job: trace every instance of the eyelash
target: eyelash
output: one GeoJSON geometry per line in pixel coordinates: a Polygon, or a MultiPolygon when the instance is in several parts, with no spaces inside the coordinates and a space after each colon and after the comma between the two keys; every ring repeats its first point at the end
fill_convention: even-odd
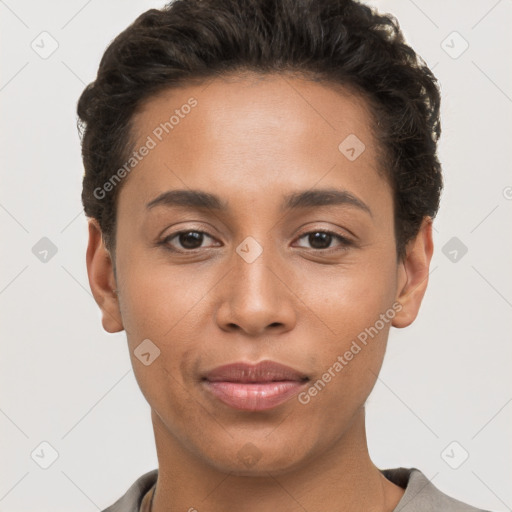
{"type": "MultiPolygon", "coordinates": [[[[319,249],[311,248],[310,250],[319,253],[328,254],[335,252],[347,250],[347,248],[354,245],[353,241],[332,231],[320,229],[316,229],[302,234],[297,239],[301,239],[311,234],[318,233],[324,233],[331,235],[339,241],[342,247],[333,248],[319,249]]],[[[169,241],[177,237],[181,234],[190,233],[199,233],[207,236],[213,239],[214,237],[204,231],[192,229],[178,231],[167,236],[163,239],[157,245],[163,246],[167,250],[176,253],[186,254],[187,253],[193,253],[202,249],[202,248],[179,250],[181,249],[176,249],[169,245],[169,241]]]]}

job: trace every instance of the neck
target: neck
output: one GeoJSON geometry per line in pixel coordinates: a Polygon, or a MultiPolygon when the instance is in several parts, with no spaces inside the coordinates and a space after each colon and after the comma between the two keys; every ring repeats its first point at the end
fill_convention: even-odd
{"type": "Polygon", "coordinates": [[[392,512],[405,491],[385,478],[369,457],[366,438],[364,409],[361,409],[347,430],[329,450],[301,463],[293,470],[273,474],[267,471],[258,476],[241,476],[230,473],[223,473],[189,451],[168,431],[157,414],[152,411],[152,417],[159,464],[159,472],[151,512],[198,511],[218,512],[243,508],[244,512],[272,512],[276,510],[295,512],[307,510],[322,510],[326,512],[358,511],[392,512]]]}

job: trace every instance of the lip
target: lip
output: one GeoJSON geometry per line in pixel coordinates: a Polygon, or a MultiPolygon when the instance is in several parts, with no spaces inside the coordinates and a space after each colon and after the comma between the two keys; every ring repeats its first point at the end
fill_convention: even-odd
{"type": "Polygon", "coordinates": [[[268,360],[255,364],[250,364],[243,362],[239,362],[218,367],[207,373],[203,378],[203,384],[206,390],[227,405],[240,410],[257,411],[271,409],[285,402],[307,385],[309,380],[308,376],[290,367],[268,360]]]}

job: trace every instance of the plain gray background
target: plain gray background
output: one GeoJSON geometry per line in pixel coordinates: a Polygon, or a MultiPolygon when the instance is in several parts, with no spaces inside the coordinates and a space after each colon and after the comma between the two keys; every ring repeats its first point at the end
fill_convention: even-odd
{"type": "MultiPolygon", "coordinates": [[[[93,78],[106,45],[142,12],[165,2],[134,0],[56,0],[46,1],[0,0],[0,47],[1,163],[0,216],[1,235],[0,314],[2,336],[0,378],[0,512],[100,511],[119,498],[137,477],[157,466],[149,408],[138,387],[132,371],[124,332],[112,336],[102,330],[99,310],[89,290],[85,261],[87,238],[86,221],[80,200],[82,168],[74,107],[82,90],[93,78]],[[46,236],[54,247],[41,262],[41,247],[49,248],[46,236]],[[46,470],[40,466],[51,462],[53,449],[57,458],[46,470]]],[[[511,388],[512,252],[510,221],[512,206],[511,144],[512,97],[511,54],[512,1],[376,0],[370,3],[397,16],[409,43],[425,60],[441,82],[443,131],[439,153],[444,168],[445,190],[435,228],[435,250],[429,287],[418,319],[409,329],[392,330],[383,369],[366,407],[370,454],[378,467],[418,467],[444,492],[479,507],[499,511],[512,510],[512,392],[511,388]]]]}

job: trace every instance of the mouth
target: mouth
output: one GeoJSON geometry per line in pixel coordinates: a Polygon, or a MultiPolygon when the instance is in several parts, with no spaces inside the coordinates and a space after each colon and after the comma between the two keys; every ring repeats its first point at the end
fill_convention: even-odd
{"type": "Polygon", "coordinates": [[[310,379],[307,375],[292,368],[269,360],[265,360],[255,365],[240,362],[218,367],[203,376],[202,381],[204,388],[212,395],[225,404],[236,409],[250,411],[260,411],[270,409],[282,404],[287,401],[305,387],[310,379]]]}

